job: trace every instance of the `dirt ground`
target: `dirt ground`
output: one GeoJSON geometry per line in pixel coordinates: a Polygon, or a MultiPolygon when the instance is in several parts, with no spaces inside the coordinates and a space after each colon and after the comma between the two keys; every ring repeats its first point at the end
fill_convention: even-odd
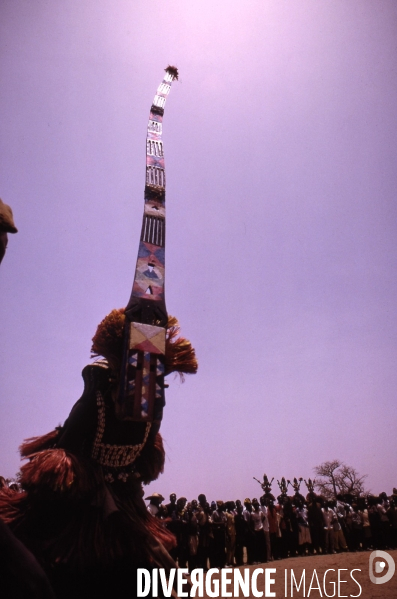
{"type": "MultiPolygon", "coordinates": [[[[276,582],[270,586],[270,591],[275,593],[276,598],[294,597],[298,598],[305,597],[316,599],[320,597],[359,597],[363,599],[397,599],[397,570],[389,582],[382,584],[373,584],[369,578],[369,559],[371,552],[346,553],[332,555],[299,557],[276,561],[269,563],[249,566],[250,573],[257,568],[276,568],[276,573],[269,574],[276,582]],[[291,590],[291,569],[298,585],[305,569],[305,589],[301,586],[300,590],[296,591],[296,584],[291,590]],[[287,577],[287,592],[285,592],[285,570],[287,577]],[[324,575],[326,570],[335,569],[327,573],[324,586],[324,575]],[[338,588],[338,573],[341,581],[338,588]],[[315,569],[318,579],[317,583],[314,571],[315,569]],[[351,574],[355,578],[356,582],[352,579],[351,574]],[[313,577],[311,591],[310,584],[313,577]]],[[[264,591],[262,597],[265,598],[265,574],[258,574],[258,592],[264,591]]],[[[397,550],[386,552],[394,559],[397,568],[397,550]]],[[[233,585],[229,585],[228,590],[233,592],[233,585]]],[[[387,565],[386,567],[383,573],[387,573],[387,565]]],[[[205,593],[203,597],[210,597],[205,593]]],[[[221,593],[218,597],[224,597],[221,593]]],[[[255,596],[251,593],[250,598],[255,596]]],[[[240,592],[240,597],[244,596],[240,592]]],[[[242,566],[239,570],[243,570],[242,566]]]]}

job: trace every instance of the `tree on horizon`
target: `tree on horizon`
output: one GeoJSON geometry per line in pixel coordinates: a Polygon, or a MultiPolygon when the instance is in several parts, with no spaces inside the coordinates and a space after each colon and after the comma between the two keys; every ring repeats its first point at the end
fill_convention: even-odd
{"type": "Polygon", "coordinates": [[[365,487],[365,480],[368,475],[360,475],[356,469],[343,463],[342,461],[335,459],[335,460],[324,462],[314,468],[315,475],[322,478],[315,480],[315,485],[320,494],[329,499],[334,499],[339,494],[365,495],[369,492],[365,487]]]}

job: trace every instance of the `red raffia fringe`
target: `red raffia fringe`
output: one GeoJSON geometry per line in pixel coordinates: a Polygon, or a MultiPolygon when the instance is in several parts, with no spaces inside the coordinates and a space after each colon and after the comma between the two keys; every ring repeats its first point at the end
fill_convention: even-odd
{"type": "Polygon", "coordinates": [[[180,326],[178,321],[174,316],[169,316],[167,326],[166,348],[165,357],[165,373],[166,375],[172,372],[178,372],[183,381],[183,374],[195,374],[198,368],[198,364],[194,348],[193,348],[191,343],[183,337],[179,336],[180,330],[180,326]]]}
{"type": "Polygon", "coordinates": [[[135,463],[136,469],[140,474],[142,482],[145,484],[157,479],[160,474],[164,471],[165,453],[161,434],[157,433],[154,439],[154,444],[149,439],[135,463]]]}
{"type": "Polygon", "coordinates": [[[25,439],[19,448],[20,454],[22,458],[26,458],[46,449],[53,447],[57,439],[59,433],[60,432],[56,429],[46,434],[41,436],[25,439]]]}
{"type": "Polygon", "coordinates": [[[20,481],[23,488],[30,493],[49,498],[54,495],[60,495],[66,493],[70,498],[81,496],[90,491],[95,482],[91,480],[91,471],[85,467],[85,460],[77,457],[63,449],[49,449],[36,454],[21,468],[20,481]]]}

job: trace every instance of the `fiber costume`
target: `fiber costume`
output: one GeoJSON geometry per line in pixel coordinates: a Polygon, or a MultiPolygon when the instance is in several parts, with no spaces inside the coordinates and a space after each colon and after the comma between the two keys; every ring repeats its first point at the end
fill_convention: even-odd
{"type": "Polygon", "coordinates": [[[166,550],[174,547],[175,539],[147,510],[142,497],[142,484],[156,479],[164,468],[164,448],[159,430],[164,406],[164,377],[171,372],[192,373],[197,372],[197,360],[190,342],[179,336],[179,325],[176,319],[167,315],[164,296],[165,244],[165,178],[162,127],[165,100],[178,73],[174,67],[167,67],[151,108],[148,126],[144,217],[132,293],[126,308],[112,311],[100,324],[93,338],[92,355],[104,357],[85,367],[82,374],[86,387],[63,426],[41,437],[27,440],[21,447],[21,455],[30,461],[21,468],[20,479],[24,493],[12,495],[0,495],[0,515],[38,559],[51,581],[58,597],[88,598],[95,597],[135,598],[135,571],[137,567],[160,567],[168,569],[176,566],[166,550]]]}

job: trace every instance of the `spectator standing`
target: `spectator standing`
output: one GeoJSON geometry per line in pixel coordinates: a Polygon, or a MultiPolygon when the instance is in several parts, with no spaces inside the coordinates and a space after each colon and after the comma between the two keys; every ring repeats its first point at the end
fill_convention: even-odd
{"type": "Polygon", "coordinates": [[[225,514],[227,519],[226,524],[226,565],[234,567],[234,563],[236,543],[235,513],[235,509],[236,507],[234,501],[228,501],[226,504],[226,509],[225,514]]]}
{"type": "Polygon", "coordinates": [[[253,564],[254,560],[254,536],[252,528],[250,524],[252,509],[252,504],[250,499],[246,498],[244,501],[244,506],[243,515],[245,520],[247,524],[246,533],[245,545],[247,554],[247,564],[249,565],[253,564]]]}
{"type": "Polygon", "coordinates": [[[226,545],[226,525],[227,519],[225,513],[225,506],[223,501],[219,500],[216,503],[216,509],[212,512],[211,516],[213,539],[213,545],[211,559],[211,567],[217,568],[221,568],[225,567],[226,557],[225,549],[226,545]]]}
{"type": "Polygon", "coordinates": [[[197,516],[198,528],[198,567],[202,568],[206,572],[208,568],[208,562],[210,543],[211,539],[210,534],[211,534],[210,513],[209,506],[205,495],[201,493],[198,497],[198,504],[196,518],[197,516]]]}
{"type": "Polygon", "coordinates": [[[323,516],[322,510],[321,508],[322,498],[318,497],[314,492],[308,493],[307,500],[308,519],[312,548],[318,555],[320,552],[320,548],[324,547],[324,539],[323,516]]]}
{"type": "Polygon", "coordinates": [[[322,510],[323,515],[324,535],[324,553],[336,553],[334,546],[334,522],[336,518],[336,514],[335,513],[330,506],[330,502],[326,501],[322,510]]]}
{"type": "Polygon", "coordinates": [[[360,505],[359,513],[361,517],[363,525],[363,548],[367,550],[372,546],[372,535],[369,517],[368,510],[364,501],[362,501],[360,505]]]}
{"type": "Polygon", "coordinates": [[[169,503],[165,505],[166,511],[167,511],[167,515],[168,517],[172,517],[173,512],[176,510],[176,505],[177,497],[175,493],[171,493],[169,497],[170,501],[169,503]]]}
{"type": "Polygon", "coordinates": [[[266,554],[266,562],[271,561],[272,557],[272,554],[270,538],[270,529],[268,515],[268,505],[269,499],[264,494],[260,499],[261,509],[263,516],[263,529],[265,538],[266,554]]]}
{"type": "Polygon", "coordinates": [[[348,549],[342,527],[344,523],[344,506],[343,509],[343,514],[342,511],[341,502],[332,501],[329,506],[334,510],[333,527],[334,547],[335,551],[347,551],[348,549]]]}
{"type": "Polygon", "coordinates": [[[279,515],[275,506],[273,500],[269,500],[269,504],[267,507],[267,516],[269,528],[270,546],[271,554],[267,556],[268,560],[273,559],[280,559],[280,536],[279,519],[279,515]]]}
{"type": "Polygon", "coordinates": [[[246,520],[243,514],[243,508],[240,501],[236,508],[236,512],[234,518],[236,534],[235,558],[237,566],[242,566],[244,562],[243,563],[244,548],[247,536],[247,531],[248,525],[246,520]]]}
{"type": "Polygon", "coordinates": [[[198,567],[198,531],[197,508],[197,501],[193,500],[192,502],[187,504],[186,509],[187,532],[188,534],[188,566],[190,572],[194,569],[198,567]]]}
{"type": "Polygon", "coordinates": [[[160,514],[163,512],[160,510],[160,506],[164,498],[161,494],[157,493],[154,493],[150,496],[146,497],[146,500],[149,500],[149,503],[147,507],[148,511],[154,516],[160,517],[160,514]]]}
{"type": "Polygon", "coordinates": [[[380,515],[378,508],[379,499],[374,496],[369,496],[367,502],[368,500],[368,513],[372,536],[373,548],[376,549],[382,549],[382,531],[380,515]]]}
{"type": "Polygon", "coordinates": [[[353,503],[352,508],[351,518],[352,522],[352,551],[359,551],[364,549],[364,540],[363,519],[358,507],[357,503],[353,503]]]}
{"type": "Polygon", "coordinates": [[[395,503],[395,499],[390,501],[390,505],[387,511],[387,515],[389,519],[391,528],[390,527],[390,532],[391,542],[390,547],[393,549],[397,549],[397,511],[395,503]]]}
{"type": "Polygon", "coordinates": [[[253,563],[258,564],[267,561],[266,548],[266,542],[264,532],[264,523],[265,517],[260,507],[259,501],[255,498],[252,501],[252,510],[250,516],[250,526],[253,533],[253,563]]]}
{"type": "Polygon", "coordinates": [[[187,501],[185,497],[179,497],[176,504],[176,509],[173,513],[171,530],[175,535],[177,543],[175,555],[175,559],[177,559],[179,568],[186,568],[189,554],[188,544],[189,542],[189,534],[188,521],[185,512],[185,508],[187,501]]]}
{"type": "Polygon", "coordinates": [[[311,544],[311,539],[309,526],[308,519],[308,513],[307,509],[304,504],[301,500],[296,500],[296,512],[298,521],[299,531],[299,550],[301,555],[305,555],[308,551],[310,554],[311,544]]]}

